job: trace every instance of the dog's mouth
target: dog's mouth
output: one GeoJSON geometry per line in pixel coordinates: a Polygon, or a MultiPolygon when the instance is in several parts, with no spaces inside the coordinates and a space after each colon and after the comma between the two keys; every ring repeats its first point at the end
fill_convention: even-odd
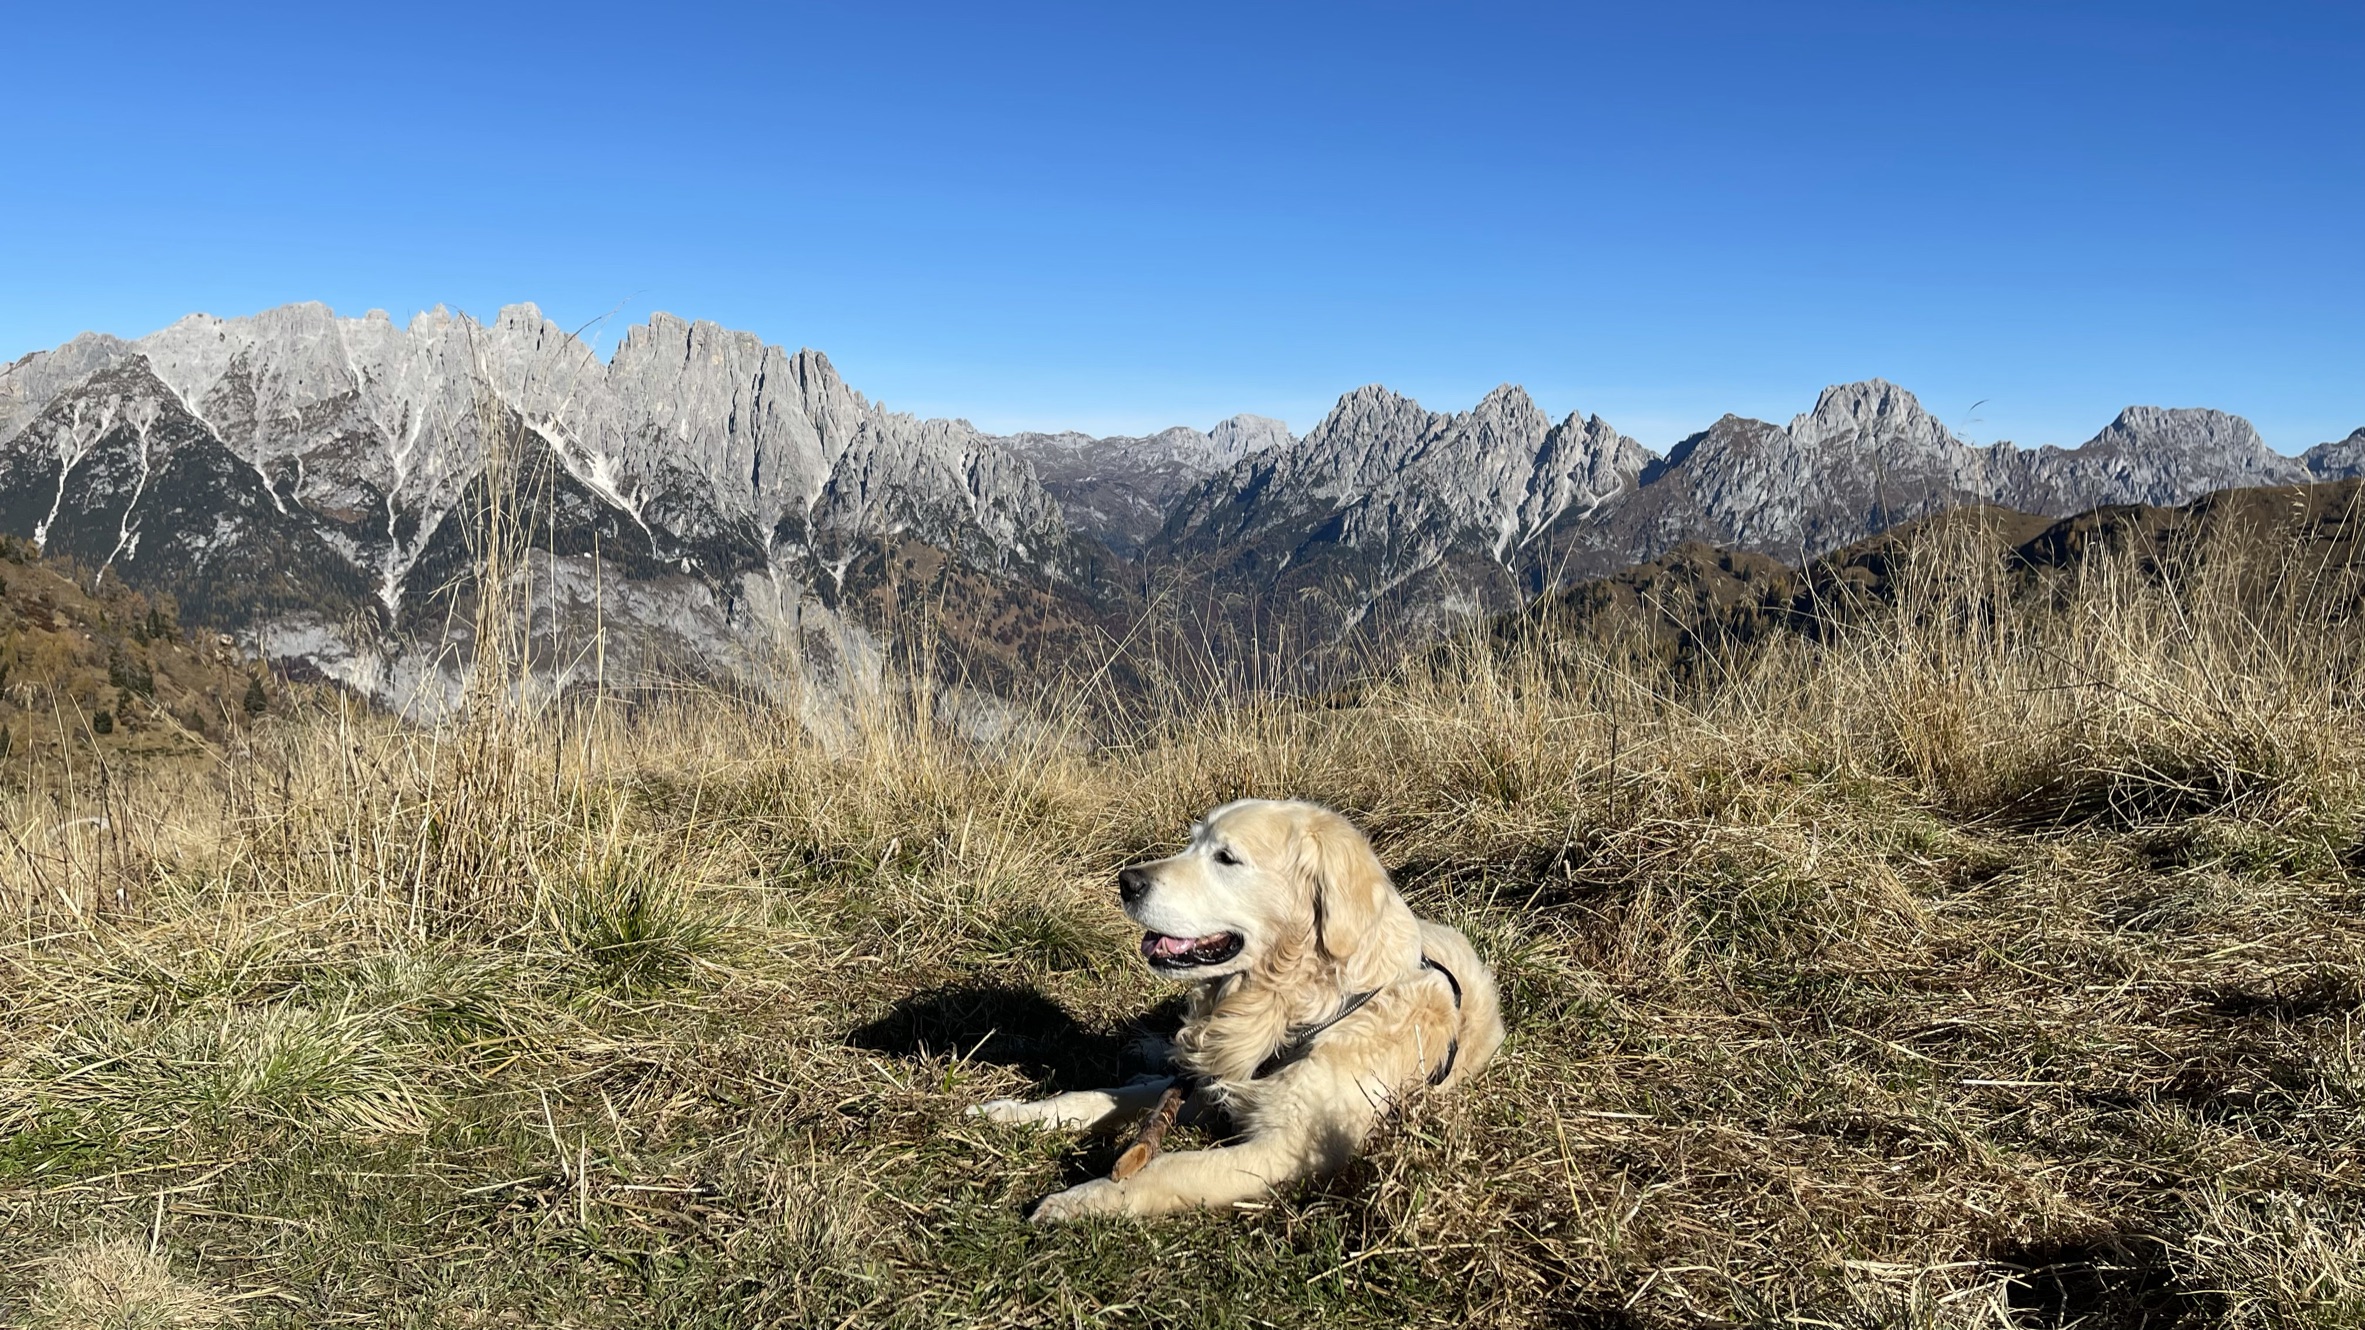
{"type": "Polygon", "coordinates": [[[1245,940],[1235,932],[1220,932],[1197,938],[1186,938],[1151,932],[1145,934],[1140,945],[1141,954],[1152,968],[1164,970],[1181,970],[1220,964],[1233,959],[1242,949],[1245,940]]]}

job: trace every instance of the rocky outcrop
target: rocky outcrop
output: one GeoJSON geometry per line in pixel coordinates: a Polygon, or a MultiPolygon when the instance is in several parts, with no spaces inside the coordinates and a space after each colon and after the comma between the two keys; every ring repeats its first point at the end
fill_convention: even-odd
{"type": "Polygon", "coordinates": [[[30,353],[0,370],[0,440],[17,434],[28,420],[66,388],[110,366],[124,354],[125,344],[119,338],[99,333],[84,333],[55,349],[30,353]]]}
{"type": "Polygon", "coordinates": [[[2130,406],[2090,441],[2073,451],[2047,447],[2020,454],[2029,474],[2026,510],[2061,515],[2106,504],[2180,505],[2217,489],[2304,482],[2312,477],[2303,462],[2271,452],[2248,421],[2221,411],[2130,406]]]}
{"type": "MultiPolygon", "coordinates": [[[[2093,439],[2075,449],[2020,450],[2008,442],[1977,448],[1954,437],[1905,390],[1882,380],[1826,388],[1812,410],[1793,419],[1786,429],[1730,416],[1678,445],[1650,479],[1683,492],[1674,514],[1697,508],[1706,519],[1684,537],[1804,561],[1899,523],[1963,503],[1987,503],[2032,513],[2062,515],[2109,503],[2179,504],[2216,489],[2304,480],[2304,467],[2267,449],[2247,421],[2216,411],[2130,407],[2093,439]]],[[[1639,531],[1613,558],[1639,562],[1670,547],[1639,531]]]]}
{"type": "Polygon", "coordinates": [[[1352,392],[1303,441],[1251,457],[1206,482],[1180,502],[1154,547],[1156,555],[1197,564],[1223,584],[1354,627],[1382,607],[1404,624],[1426,626],[1514,595],[1534,541],[1556,525],[1582,521],[1635,483],[1650,454],[1598,418],[1573,414],[1555,424],[1517,387],[1504,384],[1465,414],[1439,414],[1375,384],[1352,392]]]}
{"type": "Polygon", "coordinates": [[[2360,427],[2342,440],[2326,442],[2311,448],[2299,458],[2312,477],[2321,480],[2338,480],[2365,477],[2365,427],[2360,427]]]}
{"type": "Polygon", "coordinates": [[[365,570],[275,492],[266,475],[234,453],[161,381],[143,356],[120,356],[26,421],[0,451],[0,530],[32,539],[43,551],[96,571],[113,570],[135,586],[168,587],[186,616],[203,623],[267,622],[290,613],[338,618],[368,609],[372,587],[365,570]]]}
{"type": "Polygon", "coordinates": [[[237,320],[194,315],[137,342],[88,336],[0,371],[0,525],[180,598],[190,616],[295,644],[329,671],[379,695],[436,673],[427,662],[451,657],[449,590],[483,540],[481,500],[522,476],[532,483],[510,497],[528,529],[541,520],[545,615],[556,654],[742,669],[755,648],[812,626],[853,629],[838,610],[885,569],[884,550],[914,542],[1013,580],[1073,590],[1091,558],[1023,460],[966,424],[887,412],[844,384],[821,353],[770,347],[751,335],[662,316],[630,331],[608,363],[529,305],[509,307],[487,326],[438,309],[399,327],[380,313],[342,320],[320,305],[296,305],[237,320]],[[618,645],[574,654],[567,640],[596,622],[618,645]],[[563,588],[581,585],[584,614],[571,615],[563,588]]]}
{"type": "Polygon", "coordinates": [[[1200,563],[1260,602],[1320,584],[1335,596],[1332,631],[1361,624],[1377,609],[1396,622],[1431,622],[1469,610],[1501,610],[1548,588],[1646,562],[1689,540],[1803,562],[1892,526],[1964,502],[2060,516],[2108,503],[2178,504],[2219,489],[2306,480],[2308,466],[2269,451],[2246,421],[2217,411],[2132,407],[2079,449],[1972,446],[1958,439],[1901,387],[1878,380],[1831,387],[1785,427],[1729,415],[1657,459],[1595,416],[1549,423],[1522,391],[1505,385],[1464,415],[1440,415],[1376,386],[1351,393],[1305,441],[1234,466],[1184,499],[1153,549],[1163,556],[1200,563]]]}

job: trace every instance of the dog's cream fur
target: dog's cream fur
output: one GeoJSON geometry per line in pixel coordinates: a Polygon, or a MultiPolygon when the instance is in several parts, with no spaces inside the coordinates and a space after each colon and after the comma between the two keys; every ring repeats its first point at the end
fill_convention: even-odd
{"type": "MultiPolygon", "coordinates": [[[[1201,1082],[1184,1112],[1191,1117],[1219,1107],[1229,1115],[1238,1142],[1206,1150],[1161,1154],[1127,1181],[1095,1180],[1047,1197],[1031,1216],[1039,1223],[1099,1214],[1147,1215],[1251,1200],[1299,1176],[1336,1170],[1347,1162],[1394,1100],[1423,1086],[1458,1043],[1443,1090],[1454,1089],[1485,1067],[1505,1037],[1494,979],[1459,931],[1414,917],[1362,835],[1340,815],[1312,804],[1250,800],[1228,804],[1205,817],[1181,854],[1133,869],[1136,892],[1126,912],[1151,933],[1189,939],[1233,933],[1242,945],[1230,959],[1180,972],[1194,984],[1173,1056],[1176,1070],[1201,1082]],[[1298,1028],[1323,1021],[1364,990],[1375,990],[1368,1002],[1315,1037],[1306,1055],[1260,1080],[1253,1073],[1298,1028]],[[1458,1011],[1446,978],[1422,964],[1424,954],[1451,971],[1463,989],[1458,1011]]],[[[1140,1119],[1174,1081],[1172,1077],[1028,1102],[999,1099],[971,1111],[997,1121],[1117,1131],[1140,1119]]]]}

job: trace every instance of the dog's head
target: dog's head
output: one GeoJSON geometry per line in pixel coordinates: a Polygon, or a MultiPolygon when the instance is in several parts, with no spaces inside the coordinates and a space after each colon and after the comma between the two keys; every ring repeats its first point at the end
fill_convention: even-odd
{"type": "Polygon", "coordinates": [[[1243,800],[1218,808],[1193,828],[1188,845],[1176,856],[1123,869],[1118,881],[1125,913],[1146,930],[1140,950],[1152,969],[1171,977],[1199,980],[1282,965],[1304,955],[1309,943],[1315,956],[1335,968],[1348,988],[1375,987],[1418,958],[1417,926],[1365,838],[1340,814],[1308,803],[1243,800]]]}

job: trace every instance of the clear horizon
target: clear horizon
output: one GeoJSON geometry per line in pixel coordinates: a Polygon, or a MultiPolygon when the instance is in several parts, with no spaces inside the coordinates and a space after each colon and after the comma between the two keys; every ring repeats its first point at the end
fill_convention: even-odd
{"type": "Polygon", "coordinates": [[[535,302],[564,327],[592,323],[595,348],[660,309],[826,352],[853,386],[901,411],[968,418],[981,427],[1135,434],[1252,411],[1307,430],[1345,390],[1378,381],[1437,410],[1464,410],[1500,381],[1522,384],[1553,416],[1583,410],[1660,450],[1728,412],[1787,422],[1827,384],[1885,377],[1973,442],[2076,446],[2130,404],[2216,407],[2249,418],[2276,450],[2294,454],[2365,424],[2365,98],[2365,13],[2352,5],[1712,5],[1653,8],[1334,6],[1113,14],[1095,8],[649,11],[406,9],[403,23],[325,12],[52,11],[17,18],[19,130],[0,217],[0,351],[8,360],[92,329],[135,338],[197,310],[231,317],[309,299],[347,314],[535,302]]]}

